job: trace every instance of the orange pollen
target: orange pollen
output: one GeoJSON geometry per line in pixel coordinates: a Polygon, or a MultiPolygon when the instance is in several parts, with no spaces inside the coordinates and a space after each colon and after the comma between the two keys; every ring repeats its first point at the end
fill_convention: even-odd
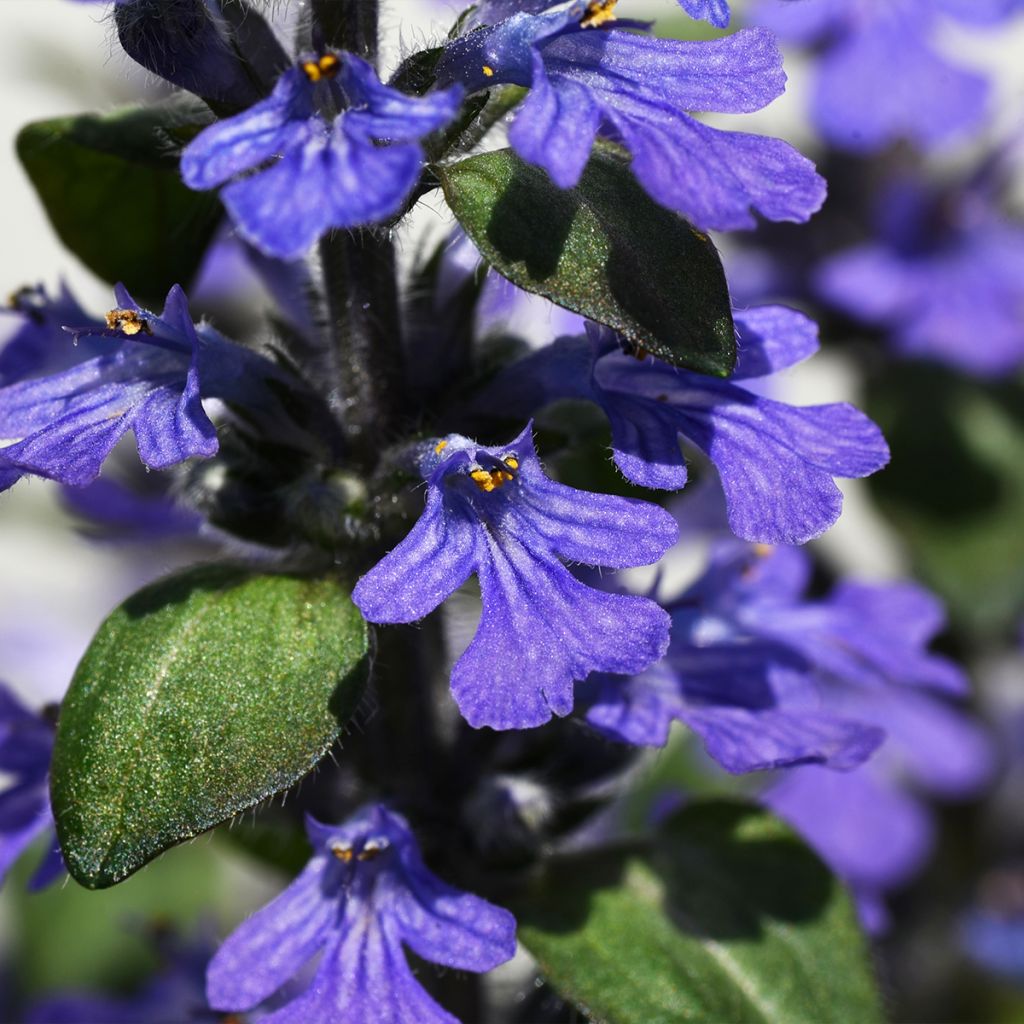
{"type": "Polygon", "coordinates": [[[753,549],[756,556],[760,558],[764,558],[767,557],[773,553],[774,549],[773,545],[762,543],[755,544],[753,549]]]}
{"type": "Polygon", "coordinates": [[[339,843],[333,843],[330,848],[333,855],[343,863],[350,863],[354,855],[351,845],[339,843]]]}
{"type": "Polygon", "coordinates": [[[341,60],[335,54],[326,54],[313,61],[306,61],[301,64],[301,68],[311,82],[315,83],[325,79],[333,79],[341,69],[341,60]]]}
{"type": "Polygon", "coordinates": [[[614,9],[618,0],[591,0],[586,9],[586,14],[579,24],[583,28],[590,28],[599,26],[615,19],[614,9]]]}
{"type": "MultiPolygon", "coordinates": [[[[514,479],[514,473],[503,470],[490,471],[478,468],[470,473],[470,477],[481,491],[490,493],[498,489],[508,482],[514,479]]],[[[513,457],[508,457],[504,461],[511,471],[518,468],[518,461],[513,457]]]]}
{"type": "Polygon", "coordinates": [[[125,335],[131,337],[140,333],[153,334],[147,321],[141,317],[136,310],[114,309],[105,314],[106,327],[111,330],[119,330],[125,335]]]}

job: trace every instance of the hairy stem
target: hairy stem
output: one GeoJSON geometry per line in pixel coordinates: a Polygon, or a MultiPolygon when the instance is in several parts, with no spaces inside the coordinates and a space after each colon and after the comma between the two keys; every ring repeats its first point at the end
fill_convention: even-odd
{"type": "Polygon", "coordinates": [[[323,237],[320,246],[331,343],[333,351],[334,393],[339,396],[339,413],[352,458],[365,469],[373,469],[380,451],[393,440],[407,406],[394,247],[386,231],[365,230],[357,232],[334,231],[323,237]]]}
{"type": "Polygon", "coordinates": [[[313,0],[312,9],[315,23],[326,46],[355,53],[372,63],[376,62],[378,43],[378,0],[313,0]]]}

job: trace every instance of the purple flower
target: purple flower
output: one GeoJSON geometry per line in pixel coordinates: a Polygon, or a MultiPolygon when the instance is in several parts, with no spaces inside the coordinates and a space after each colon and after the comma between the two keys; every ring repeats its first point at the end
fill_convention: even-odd
{"type": "MultiPolygon", "coordinates": [[[[826,187],[810,162],[781,140],[710,128],[689,116],[690,111],[746,112],[760,109],[783,92],[785,77],[772,35],[756,29],[709,42],[685,42],[651,37],[614,27],[611,2],[576,3],[564,10],[542,14],[519,13],[450,42],[438,66],[438,81],[462,83],[470,93],[507,83],[531,89],[517,109],[509,134],[510,145],[525,160],[543,167],[558,187],[569,188],[579,181],[597,134],[618,141],[632,153],[631,167],[639,182],[653,198],[704,228],[728,229],[753,228],[756,223],[752,210],[772,220],[805,221],[823,202],[826,187]]],[[[625,29],[645,28],[634,22],[620,22],[625,29]]]]}
{"type": "Polygon", "coordinates": [[[39,715],[28,710],[8,687],[0,683],[0,772],[10,777],[10,782],[0,794],[0,881],[4,878],[13,864],[38,836],[50,836],[50,847],[30,882],[30,888],[37,889],[49,884],[64,871],[64,866],[54,831],[54,821],[50,805],[48,776],[53,744],[53,727],[39,715]]]}
{"type": "Polygon", "coordinates": [[[90,326],[67,328],[76,341],[87,340],[103,353],[51,375],[16,382],[0,388],[0,438],[16,439],[0,451],[0,490],[10,486],[26,472],[80,487],[96,479],[107,456],[129,428],[134,431],[140,458],[150,468],[163,469],[194,456],[212,456],[218,449],[216,433],[201,404],[201,398],[213,396],[256,401],[262,379],[279,374],[273,365],[250,352],[234,345],[207,326],[194,327],[184,292],[176,285],[171,289],[160,317],[139,307],[120,284],[115,291],[118,307],[107,314],[107,329],[90,326]]]}
{"type": "Polygon", "coordinates": [[[680,436],[704,452],[718,470],[726,498],[730,527],[740,538],[767,543],[801,543],[825,531],[841,513],[842,496],[832,477],[863,477],[887,463],[889,451],[876,424],[847,403],[798,408],[759,396],[738,382],[771,374],[808,357],[817,349],[816,326],[800,314],[782,307],[764,307],[736,313],[740,350],[738,365],[728,381],[680,370],[658,360],[625,354],[612,331],[589,326],[588,338],[562,338],[505,371],[483,395],[480,408],[500,393],[503,410],[527,415],[556,398],[580,398],[598,403],[611,423],[614,461],[626,478],[646,488],[679,489],[687,483],[687,466],[679,445],[680,436]]]}
{"type": "Polygon", "coordinates": [[[270,97],[239,114],[208,127],[184,151],[180,167],[186,185],[199,190],[215,188],[231,180],[220,195],[242,237],[266,254],[289,259],[301,257],[326,230],[378,223],[396,213],[420,177],[424,155],[418,140],[449,122],[458,108],[462,90],[453,87],[424,97],[407,96],[382,84],[371,66],[356,55],[327,53],[284,72],[270,97]]]}
{"type": "Polygon", "coordinates": [[[1006,221],[989,195],[979,187],[933,190],[916,181],[901,181],[892,185],[880,204],[875,217],[877,240],[841,252],[823,263],[815,282],[819,295],[851,316],[887,330],[893,346],[904,355],[931,357],[971,373],[987,375],[1008,373],[1024,361],[1024,226],[1006,221]]]}
{"type": "Polygon", "coordinates": [[[428,962],[483,973],[511,958],[515,951],[515,920],[507,911],[443,883],[425,867],[406,820],[379,804],[362,809],[342,826],[329,827],[307,818],[307,829],[314,852],[306,868],[281,895],[242,924],[222,946],[207,968],[207,995],[212,1008],[227,1011],[246,1011],[260,1004],[297,973],[319,950],[323,952],[314,979],[302,994],[262,1020],[267,1024],[322,1024],[343,1020],[401,1024],[453,1024],[455,1019],[434,1002],[416,980],[407,963],[403,945],[428,962]]]}
{"type": "Polygon", "coordinates": [[[52,298],[41,285],[22,288],[11,296],[7,308],[0,308],[0,327],[3,331],[4,342],[0,351],[0,388],[28,378],[62,371],[100,352],[98,345],[91,338],[76,346],[62,328],[64,324],[90,325],[102,330],[102,325],[86,313],[63,283],[58,296],[52,298]]]}
{"type": "Polygon", "coordinates": [[[904,689],[911,695],[922,688],[962,693],[966,680],[952,663],[924,649],[942,622],[935,600],[911,584],[881,585],[841,584],[823,601],[804,599],[810,568],[808,556],[797,548],[756,549],[730,541],[716,545],[709,570],[669,606],[673,621],[672,642],[664,662],[627,680],[604,676],[589,687],[587,719],[604,732],[630,743],[664,745],[672,720],[682,720],[702,737],[711,756],[732,773],[804,763],[816,763],[846,771],[859,765],[879,746],[889,722],[857,698],[859,693],[881,694],[904,689]]]}
{"type": "Polygon", "coordinates": [[[1017,0],[760,0],[750,19],[768,26],[784,38],[803,43],[822,42],[811,112],[819,131],[834,145],[858,152],[870,152],[903,138],[931,148],[961,137],[979,127],[985,114],[989,85],[984,77],[951,64],[932,43],[945,18],[980,24],[999,22],[1009,14],[1017,0]]]}
{"type": "Polygon", "coordinates": [[[562,564],[564,560],[618,568],[653,563],[673,544],[679,530],[666,511],[648,503],[576,490],[553,481],[543,473],[528,428],[509,445],[486,448],[455,434],[425,449],[419,467],[427,486],[426,509],[407,537],[356,584],[353,599],[369,622],[414,622],[433,610],[475,572],[481,585],[482,615],[474,638],[452,671],[452,693],[469,724],[503,729],[535,727],[573,708],[573,683],[594,671],[637,672],[662,656],[668,643],[668,615],[650,599],[606,593],[583,584],[562,564]]]}

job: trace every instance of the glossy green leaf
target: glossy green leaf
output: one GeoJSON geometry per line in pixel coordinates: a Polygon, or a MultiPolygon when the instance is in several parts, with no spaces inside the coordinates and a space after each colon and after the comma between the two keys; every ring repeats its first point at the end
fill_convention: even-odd
{"type": "Polygon", "coordinates": [[[909,550],[920,578],[944,598],[954,619],[962,626],[991,635],[1013,628],[1024,600],[1024,387],[1015,381],[983,382],[933,366],[910,364],[892,367],[868,390],[868,410],[884,430],[893,453],[893,463],[869,482],[889,522],[896,527],[909,550]]]}
{"type": "Polygon", "coordinates": [[[151,303],[162,299],[172,283],[189,284],[223,214],[215,194],[190,191],[179,178],[177,151],[202,125],[202,119],[190,106],[180,110],[157,106],[122,110],[104,115],[82,115],[32,123],[23,128],[17,138],[17,153],[61,241],[92,271],[108,282],[122,281],[136,297],[151,303]]]}
{"type": "Polygon", "coordinates": [[[158,582],[129,599],[105,621],[79,665],[62,707],[52,767],[52,800],[61,844],[69,870],[82,885],[101,888],[118,882],[165,849],[210,828],[294,783],[311,769],[335,742],[361,697],[367,676],[367,627],[345,591],[333,580],[254,574],[223,567],[204,567],[158,582]]]}
{"type": "Polygon", "coordinates": [[[489,263],[518,286],[619,331],[636,349],[646,351],[675,365],[725,377],[735,365],[736,345],[729,295],[720,259],[712,242],[679,216],[654,202],[636,182],[625,159],[605,145],[597,148],[577,188],[563,190],[554,185],[543,170],[525,163],[507,149],[475,156],[436,170],[448,202],[459,221],[489,263]]]}
{"type": "Polygon", "coordinates": [[[676,1024],[681,1021],[777,1024],[866,1024],[883,1019],[850,898],[820,860],[782,824],[760,809],[734,803],[714,802],[687,808],[665,823],[652,850],[574,857],[552,867],[520,912],[519,936],[551,984],[599,1024],[676,1024]]]}

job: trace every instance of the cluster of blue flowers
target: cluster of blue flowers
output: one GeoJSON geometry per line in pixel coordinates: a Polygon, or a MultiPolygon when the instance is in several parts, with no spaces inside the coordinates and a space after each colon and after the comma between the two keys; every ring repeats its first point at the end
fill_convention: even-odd
{"type": "MultiPolygon", "coordinates": [[[[981,76],[948,64],[931,43],[943,18],[995,24],[1011,14],[1011,0],[761,0],[752,18],[766,25],[696,42],[660,38],[611,1],[480,0],[434,49],[410,56],[391,80],[381,80],[373,41],[340,35],[316,2],[291,55],[254,7],[243,22],[214,0],[114,0],[111,13],[124,51],[146,69],[205,102],[203,124],[179,149],[181,181],[193,191],[217,193],[231,234],[278,298],[280,334],[272,343],[236,343],[193,314],[184,287],[171,281],[162,313],[143,308],[120,283],[105,317],[90,316],[69,292],[30,287],[12,296],[0,366],[0,491],[31,475],[85,490],[72,507],[108,526],[139,515],[100,471],[129,463],[119,443],[130,430],[145,469],[171,472],[149,536],[201,531],[239,551],[247,542],[279,564],[320,564],[310,551],[353,570],[352,601],[370,624],[418,624],[477,576],[480,620],[450,668],[450,691],[462,720],[447,729],[497,749],[503,731],[554,728],[568,715],[592,746],[661,747],[681,721],[728,773],[771,772],[757,798],[795,826],[852,887],[868,925],[884,921],[883,894],[918,869],[931,843],[928,810],[902,779],[944,796],[967,795],[992,774],[989,740],[958,705],[969,689],[960,668],[927,648],[944,623],[940,604],[918,584],[839,581],[826,596],[807,595],[813,562],[799,546],[828,530],[842,513],[838,478],[864,478],[886,466],[890,452],[877,424],[847,402],[798,407],[772,395],[776,375],[817,352],[816,323],[788,306],[733,302],[738,357],[729,376],[712,378],[647,354],[607,325],[578,317],[568,332],[496,366],[458,354],[455,336],[434,337],[425,356],[393,342],[352,368],[363,313],[384,341],[393,317],[407,338],[429,338],[414,291],[379,254],[406,214],[437,185],[439,168],[490,137],[473,122],[498,104],[515,157],[544,171],[556,190],[578,188],[597,141],[612,150],[667,218],[684,217],[698,232],[751,229],[763,221],[806,222],[824,203],[825,183],[810,161],[781,139],[711,127],[694,114],[760,111],[786,88],[777,37],[819,45],[812,117],[828,141],[866,153],[899,137],[934,147],[971,130],[983,115],[987,85],[981,76]],[[607,572],[656,564],[682,542],[697,545],[688,505],[581,489],[560,481],[546,413],[563,401],[596,405],[607,422],[618,490],[682,491],[695,468],[721,491],[715,535],[703,574],[675,596],[632,592],[631,577],[607,572]],[[386,276],[393,300],[330,293],[342,245],[364,274],[386,276]],[[318,505],[342,472],[361,496],[358,509],[318,505]],[[259,460],[271,444],[287,450],[288,471],[274,478],[259,460]],[[447,367],[442,389],[406,369],[422,360],[447,367]],[[238,513],[257,489],[271,529],[238,513]],[[396,414],[382,397],[382,381],[395,379],[405,404],[396,414]]],[[[443,791],[424,802],[385,777],[349,787],[332,809],[340,825],[305,819],[313,856],[298,878],[222,943],[205,972],[209,1009],[233,1014],[263,1008],[262,1021],[452,1022],[406,961],[406,949],[433,965],[485,973],[515,955],[515,922],[510,912],[447,883],[426,866],[417,839],[454,829],[443,791]]],[[[1024,230],[993,226],[999,169],[940,192],[916,179],[884,199],[879,237],[832,256],[807,280],[833,306],[890,332],[900,351],[937,353],[978,373],[1002,372],[1024,359],[1024,230]],[[959,340],[962,319],[978,324],[980,287],[988,346],[969,350],[959,340]],[[936,240],[933,211],[941,205],[946,219],[936,240]]],[[[47,789],[53,727],[0,688],[0,768],[15,780],[0,797],[0,873],[53,821],[47,789]]],[[[684,13],[724,29],[731,15],[726,0],[679,0],[684,13]]],[[[449,295],[479,289],[481,274],[463,267],[446,284],[449,295]]],[[[53,839],[37,884],[62,872],[53,839]]],[[[386,674],[390,631],[379,631],[377,661],[386,674]]],[[[465,870],[453,876],[487,888],[486,870],[465,870]]],[[[427,684],[410,674],[400,679],[407,693],[427,684]]],[[[493,772],[497,754],[474,755],[493,772]]]]}

